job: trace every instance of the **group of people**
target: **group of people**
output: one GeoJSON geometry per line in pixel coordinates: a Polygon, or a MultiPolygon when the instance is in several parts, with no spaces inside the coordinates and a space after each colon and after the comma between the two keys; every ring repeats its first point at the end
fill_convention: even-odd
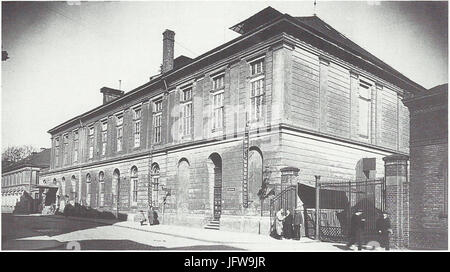
{"type": "Polygon", "coordinates": [[[302,209],[298,207],[295,209],[293,214],[289,209],[284,210],[282,207],[276,214],[275,222],[272,226],[271,236],[277,239],[291,239],[300,240],[301,236],[301,226],[303,222],[302,209]]]}
{"type": "Polygon", "coordinates": [[[143,210],[140,210],[140,215],[141,213],[140,220],[139,220],[141,225],[144,225],[148,218],[148,225],[158,225],[159,223],[157,210],[156,212],[152,206],[148,211],[146,216],[143,210]]]}
{"type": "MultiPolygon", "coordinates": [[[[350,249],[352,245],[357,244],[358,250],[362,250],[363,233],[365,224],[365,219],[363,215],[363,211],[359,209],[351,217],[349,241],[346,247],[350,249]]],[[[390,250],[389,234],[392,234],[391,223],[387,212],[382,212],[381,216],[377,219],[376,224],[376,229],[380,246],[386,250],[390,250]]]]}

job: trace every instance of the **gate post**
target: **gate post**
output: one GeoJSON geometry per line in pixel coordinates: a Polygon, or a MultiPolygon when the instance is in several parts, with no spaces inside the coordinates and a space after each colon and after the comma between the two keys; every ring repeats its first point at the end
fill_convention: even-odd
{"type": "Polygon", "coordinates": [[[315,218],[315,240],[320,240],[320,175],[315,175],[315,215],[316,213],[315,218]]]}
{"type": "Polygon", "coordinates": [[[409,218],[407,218],[407,202],[404,196],[404,186],[406,186],[408,173],[407,166],[409,157],[405,155],[396,154],[389,156],[383,158],[385,165],[385,193],[386,201],[385,199],[386,210],[390,215],[391,223],[393,234],[390,239],[393,243],[399,247],[407,247],[408,241],[408,229],[407,229],[409,218]]]}

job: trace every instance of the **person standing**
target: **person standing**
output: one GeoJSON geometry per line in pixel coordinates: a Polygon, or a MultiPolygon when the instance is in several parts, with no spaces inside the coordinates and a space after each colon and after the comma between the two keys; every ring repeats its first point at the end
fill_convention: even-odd
{"type": "Polygon", "coordinates": [[[279,208],[281,209],[276,213],[275,227],[277,238],[277,239],[281,239],[281,238],[283,234],[283,222],[285,218],[283,208],[279,208]]]}
{"type": "Polygon", "coordinates": [[[293,228],[294,235],[294,239],[296,240],[300,240],[301,238],[301,226],[303,222],[302,209],[301,207],[297,207],[294,212],[294,230],[293,228]]]}
{"type": "Polygon", "coordinates": [[[350,226],[350,234],[349,241],[346,247],[350,248],[355,242],[358,246],[358,250],[362,250],[362,235],[364,226],[364,222],[365,220],[362,215],[362,210],[358,209],[352,216],[350,226]]]}
{"type": "Polygon", "coordinates": [[[286,215],[284,219],[283,226],[283,235],[285,239],[292,239],[293,237],[293,217],[292,213],[288,210],[286,210],[286,215]]]}
{"type": "Polygon", "coordinates": [[[381,216],[377,219],[376,224],[377,231],[379,236],[379,241],[382,248],[385,248],[386,252],[390,250],[390,247],[389,234],[392,234],[391,223],[387,212],[383,212],[381,216]]]}

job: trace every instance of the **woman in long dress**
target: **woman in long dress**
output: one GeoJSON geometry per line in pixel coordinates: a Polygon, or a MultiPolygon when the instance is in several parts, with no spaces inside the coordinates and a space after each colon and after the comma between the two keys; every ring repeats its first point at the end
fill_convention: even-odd
{"type": "Polygon", "coordinates": [[[276,229],[276,233],[281,239],[283,232],[283,221],[285,218],[283,209],[281,208],[276,214],[276,220],[275,225],[276,229]]]}

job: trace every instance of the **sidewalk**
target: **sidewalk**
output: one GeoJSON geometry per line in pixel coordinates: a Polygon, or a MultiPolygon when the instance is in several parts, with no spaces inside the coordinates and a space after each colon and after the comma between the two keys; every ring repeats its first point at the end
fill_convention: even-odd
{"type": "Polygon", "coordinates": [[[198,243],[215,244],[226,246],[232,246],[243,250],[260,251],[341,251],[341,249],[332,243],[323,243],[303,236],[300,241],[296,240],[278,240],[266,235],[260,235],[252,233],[245,233],[217,230],[213,230],[173,225],[142,225],[138,222],[110,220],[89,218],[67,217],[55,215],[54,217],[68,220],[85,221],[93,222],[104,225],[110,225],[114,227],[131,229],[161,235],[167,235],[176,238],[193,240],[198,243]]]}

